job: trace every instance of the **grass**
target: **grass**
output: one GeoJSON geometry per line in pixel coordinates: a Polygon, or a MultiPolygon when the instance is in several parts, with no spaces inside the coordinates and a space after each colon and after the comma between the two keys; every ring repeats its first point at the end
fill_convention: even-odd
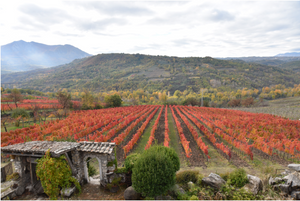
{"type": "MultiPolygon", "coordinates": [[[[141,154],[145,149],[145,147],[149,139],[151,132],[153,126],[157,118],[160,111],[161,110],[157,111],[156,115],[154,115],[153,119],[150,121],[148,126],[140,138],[140,142],[136,145],[138,146],[130,153],[139,153],[141,154]]],[[[154,144],[154,142],[151,143],[154,144]]]]}

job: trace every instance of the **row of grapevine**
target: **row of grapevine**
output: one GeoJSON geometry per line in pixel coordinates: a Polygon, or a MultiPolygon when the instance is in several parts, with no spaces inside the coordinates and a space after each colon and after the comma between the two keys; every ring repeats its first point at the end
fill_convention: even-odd
{"type": "Polygon", "coordinates": [[[171,112],[173,117],[175,121],[175,122],[178,132],[181,142],[182,145],[185,151],[186,157],[188,157],[188,159],[191,155],[192,154],[189,145],[190,142],[188,141],[187,140],[183,132],[183,130],[180,123],[177,118],[175,114],[172,106],[170,106],[171,112]]]}
{"type": "Polygon", "coordinates": [[[159,108],[157,107],[149,116],[144,122],[142,125],[133,136],[131,140],[123,147],[124,151],[124,154],[126,158],[126,154],[133,148],[134,144],[136,144],[138,140],[143,133],[146,127],[155,114],[159,108]]]}
{"type": "Polygon", "coordinates": [[[165,109],[165,132],[164,145],[165,147],[169,147],[170,138],[169,137],[169,131],[168,116],[168,106],[166,106],[165,109]]]}
{"type": "Polygon", "coordinates": [[[145,147],[145,150],[149,149],[151,147],[152,143],[155,138],[155,137],[154,135],[158,125],[159,121],[160,118],[163,110],[163,106],[162,106],[159,114],[156,120],[155,121],[155,122],[151,130],[150,136],[148,141],[145,147]]]}

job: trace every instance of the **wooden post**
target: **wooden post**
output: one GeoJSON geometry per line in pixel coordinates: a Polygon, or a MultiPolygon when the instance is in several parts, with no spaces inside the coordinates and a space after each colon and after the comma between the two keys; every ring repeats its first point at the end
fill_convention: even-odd
{"type": "Polygon", "coordinates": [[[31,157],[29,157],[30,167],[30,171],[31,183],[33,186],[33,177],[32,168],[31,157]]]}

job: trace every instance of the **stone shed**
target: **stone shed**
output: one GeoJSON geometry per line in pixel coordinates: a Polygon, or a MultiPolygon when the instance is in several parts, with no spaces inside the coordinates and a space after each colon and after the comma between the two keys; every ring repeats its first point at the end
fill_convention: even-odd
{"type": "Polygon", "coordinates": [[[87,160],[93,158],[97,159],[99,166],[99,185],[105,186],[112,181],[111,177],[113,177],[115,166],[111,165],[108,166],[109,162],[115,160],[115,150],[116,144],[108,142],[90,142],[86,141],[80,142],[67,142],[45,141],[32,141],[29,142],[11,145],[1,148],[1,153],[11,155],[14,160],[15,167],[15,171],[19,173],[20,177],[18,184],[18,194],[22,194],[26,188],[36,193],[42,193],[43,191],[40,181],[36,178],[36,170],[37,162],[36,160],[44,156],[46,151],[49,149],[52,157],[59,157],[64,154],[68,163],[72,171],[72,175],[82,184],[91,181],[88,175],[87,160]]]}

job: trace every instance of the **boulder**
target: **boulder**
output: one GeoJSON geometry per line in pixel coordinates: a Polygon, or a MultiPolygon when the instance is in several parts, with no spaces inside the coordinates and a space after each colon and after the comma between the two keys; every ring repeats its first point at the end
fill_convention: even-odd
{"type": "Polygon", "coordinates": [[[18,186],[15,192],[17,196],[18,195],[19,196],[23,194],[25,190],[25,187],[23,185],[19,185],[21,186],[18,186]]]}
{"type": "Polygon", "coordinates": [[[212,172],[209,176],[202,179],[202,183],[205,185],[207,185],[217,189],[220,189],[222,186],[223,185],[226,183],[225,180],[224,180],[218,175],[213,173],[212,172]]]}
{"type": "Polygon", "coordinates": [[[31,190],[35,192],[37,194],[43,194],[44,192],[44,190],[42,186],[41,181],[38,181],[32,188],[31,190]]]}
{"type": "Polygon", "coordinates": [[[260,178],[248,174],[247,177],[249,181],[249,183],[247,183],[244,187],[245,189],[250,191],[255,195],[260,191],[264,190],[263,189],[263,184],[260,178]]]}
{"type": "Polygon", "coordinates": [[[275,185],[274,188],[275,190],[280,191],[286,194],[289,194],[291,190],[290,185],[284,184],[278,184],[280,185],[275,185]]]}
{"type": "Polygon", "coordinates": [[[177,184],[176,184],[168,190],[168,194],[172,196],[173,197],[175,197],[179,195],[180,194],[185,194],[185,192],[183,188],[182,188],[177,184]]]}
{"type": "Polygon", "coordinates": [[[283,178],[283,180],[285,180],[287,185],[290,185],[292,189],[292,190],[296,190],[296,189],[300,188],[300,173],[298,172],[293,172],[293,173],[288,175],[283,178]]]}
{"type": "Polygon", "coordinates": [[[70,197],[71,196],[74,191],[75,193],[76,188],[75,185],[74,187],[66,188],[61,190],[60,192],[62,196],[70,197]]]}
{"type": "Polygon", "coordinates": [[[133,187],[131,186],[127,188],[124,193],[124,199],[127,200],[138,200],[140,198],[141,194],[135,191],[133,187]]]}
{"type": "Polygon", "coordinates": [[[296,170],[294,171],[300,172],[300,164],[290,164],[287,166],[291,169],[296,170]]]}
{"type": "Polygon", "coordinates": [[[291,197],[296,200],[300,200],[300,191],[294,191],[291,193],[291,197]]]}

